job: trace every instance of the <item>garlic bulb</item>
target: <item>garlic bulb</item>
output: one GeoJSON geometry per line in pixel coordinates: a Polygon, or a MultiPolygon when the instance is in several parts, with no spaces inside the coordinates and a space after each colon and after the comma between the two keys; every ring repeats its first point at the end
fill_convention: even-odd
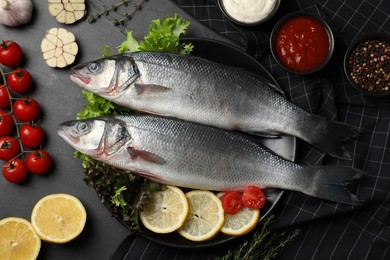
{"type": "Polygon", "coordinates": [[[0,0],[0,23],[12,27],[16,27],[20,25],[28,23],[31,20],[33,8],[33,4],[31,0],[0,0]]]}

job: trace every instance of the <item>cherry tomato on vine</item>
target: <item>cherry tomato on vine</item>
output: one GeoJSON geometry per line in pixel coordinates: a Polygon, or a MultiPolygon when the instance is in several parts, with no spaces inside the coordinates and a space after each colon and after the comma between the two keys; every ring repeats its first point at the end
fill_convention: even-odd
{"type": "Polygon", "coordinates": [[[8,74],[7,79],[8,85],[11,89],[20,94],[22,94],[27,92],[31,89],[32,85],[32,78],[30,73],[26,70],[18,68],[14,70],[8,74]]]}
{"type": "Polygon", "coordinates": [[[0,110],[0,137],[9,135],[13,129],[14,125],[14,121],[12,117],[8,112],[4,110],[0,110]]]}
{"type": "Polygon", "coordinates": [[[236,191],[228,191],[226,192],[225,192],[221,199],[222,206],[225,212],[229,214],[235,214],[240,211],[243,206],[242,199],[242,195],[240,192],[236,191]]]}
{"type": "Polygon", "coordinates": [[[31,122],[35,120],[39,117],[40,113],[40,107],[39,103],[32,98],[28,97],[27,98],[25,97],[26,98],[21,98],[15,101],[13,105],[13,109],[14,115],[17,119],[23,122],[31,122]]]}
{"type": "Polygon", "coordinates": [[[31,148],[36,148],[40,146],[43,143],[45,134],[43,129],[42,128],[39,124],[24,124],[19,130],[20,138],[21,142],[24,147],[31,148]]]}
{"type": "Polygon", "coordinates": [[[28,171],[26,163],[21,159],[20,158],[16,158],[16,159],[8,161],[3,167],[2,171],[4,176],[7,181],[14,183],[20,183],[26,179],[28,175],[28,171]]]}
{"type": "Polygon", "coordinates": [[[34,174],[43,174],[47,172],[51,169],[52,165],[52,159],[49,153],[44,150],[41,149],[34,152],[29,153],[26,159],[26,161],[27,167],[30,172],[34,174]]]}
{"type": "Polygon", "coordinates": [[[5,40],[7,41],[3,41],[0,45],[0,63],[6,66],[11,67],[16,67],[20,65],[23,59],[23,53],[20,46],[16,42],[9,40],[5,40]]]}
{"type": "Polygon", "coordinates": [[[5,85],[0,85],[0,108],[7,108],[10,104],[10,99],[7,89],[5,85]]]}
{"type": "Polygon", "coordinates": [[[6,137],[0,137],[0,159],[3,160],[7,161],[12,159],[16,157],[20,152],[20,146],[18,140],[13,137],[9,136],[4,136],[6,137]]]}
{"type": "Polygon", "coordinates": [[[266,197],[262,190],[259,188],[255,186],[249,186],[245,188],[242,198],[243,205],[249,208],[255,209],[259,209],[263,207],[266,201],[266,197]]]}

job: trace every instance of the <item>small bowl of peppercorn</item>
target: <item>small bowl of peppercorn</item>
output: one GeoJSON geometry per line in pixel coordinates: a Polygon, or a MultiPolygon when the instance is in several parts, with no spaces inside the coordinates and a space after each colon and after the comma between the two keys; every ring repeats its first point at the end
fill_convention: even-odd
{"type": "Polygon", "coordinates": [[[386,96],[390,95],[390,38],[379,34],[375,34],[362,37],[350,45],[350,46],[345,54],[344,61],[344,69],[346,76],[351,84],[358,90],[363,93],[372,96],[386,96]]]}

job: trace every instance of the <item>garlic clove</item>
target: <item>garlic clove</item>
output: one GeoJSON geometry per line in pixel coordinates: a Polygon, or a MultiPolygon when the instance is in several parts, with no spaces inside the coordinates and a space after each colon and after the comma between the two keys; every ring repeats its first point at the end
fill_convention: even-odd
{"type": "Polygon", "coordinates": [[[47,59],[46,62],[48,66],[52,67],[56,67],[57,61],[57,60],[54,56],[53,58],[47,59]]]}
{"type": "Polygon", "coordinates": [[[49,9],[50,14],[53,16],[57,16],[60,12],[64,10],[63,5],[59,3],[60,4],[52,4],[49,9]]]}
{"type": "Polygon", "coordinates": [[[76,43],[75,45],[74,41],[73,43],[71,43],[64,45],[64,52],[70,54],[74,56],[76,55],[78,51],[78,47],[76,43]]]}
{"type": "Polygon", "coordinates": [[[85,12],[83,11],[75,11],[74,13],[76,21],[77,20],[79,20],[83,18],[85,14],[85,12]]]}

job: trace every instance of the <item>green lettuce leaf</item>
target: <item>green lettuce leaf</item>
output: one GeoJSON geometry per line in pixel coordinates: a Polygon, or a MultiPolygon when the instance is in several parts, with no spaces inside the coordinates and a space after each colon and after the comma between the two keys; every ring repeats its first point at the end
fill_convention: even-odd
{"type": "Polygon", "coordinates": [[[176,13],[174,17],[164,17],[162,21],[158,19],[152,21],[147,34],[142,41],[138,42],[133,36],[132,31],[127,31],[127,39],[118,46],[117,49],[118,53],[122,53],[140,51],[156,51],[188,54],[192,51],[193,47],[191,43],[185,44],[180,44],[180,36],[186,33],[190,22],[183,19],[178,15],[176,13]]]}

